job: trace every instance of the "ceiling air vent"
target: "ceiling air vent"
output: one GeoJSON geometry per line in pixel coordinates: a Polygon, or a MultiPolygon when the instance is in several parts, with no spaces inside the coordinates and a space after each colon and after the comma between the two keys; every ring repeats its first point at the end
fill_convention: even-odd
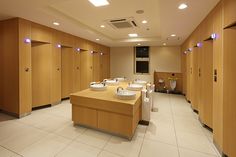
{"type": "Polygon", "coordinates": [[[123,18],[117,19],[107,20],[108,24],[114,28],[117,29],[132,28],[137,27],[137,25],[135,21],[132,17],[128,18],[123,18]]]}

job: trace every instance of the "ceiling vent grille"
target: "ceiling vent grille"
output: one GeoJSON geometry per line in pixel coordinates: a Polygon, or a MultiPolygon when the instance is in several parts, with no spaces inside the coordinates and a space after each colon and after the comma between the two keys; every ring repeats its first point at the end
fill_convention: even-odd
{"type": "Polygon", "coordinates": [[[107,20],[107,23],[112,27],[116,29],[122,29],[129,28],[133,28],[137,27],[137,25],[134,19],[135,18],[129,17],[131,18],[123,18],[117,19],[107,20]]]}

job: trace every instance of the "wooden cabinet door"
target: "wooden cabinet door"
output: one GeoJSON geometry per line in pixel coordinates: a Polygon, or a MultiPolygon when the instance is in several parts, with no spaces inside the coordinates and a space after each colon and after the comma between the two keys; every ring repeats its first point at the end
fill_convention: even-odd
{"type": "Polygon", "coordinates": [[[223,74],[224,78],[223,97],[223,116],[223,141],[224,153],[230,157],[235,157],[236,155],[236,148],[235,150],[236,142],[236,117],[235,110],[236,112],[235,97],[235,93],[236,81],[235,83],[236,77],[236,52],[235,54],[236,46],[236,31],[235,27],[233,28],[225,29],[224,32],[224,49],[223,74]]]}
{"type": "Polygon", "coordinates": [[[81,67],[81,78],[80,76],[81,84],[81,90],[87,89],[89,86],[90,82],[92,82],[93,76],[93,56],[90,51],[83,51],[80,53],[81,61],[80,63],[81,67]]]}
{"type": "Polygon", "coordinates": [[[80,83],[81,85],[80,77],[81,73],[80,75],[81,70],[80,61],[80,52],[74,52],[74,86],[73,84],[74,90],[73,88],[74,92],[80,91],[80,83]]]}
{"type": "Polygon", "coordinates": [[[201,88],[202,96],[202,109],[199,113],[200,118],[204,124],[211,128],[212,128],[212,124],[213,112],[212,114],[213,108],[213,41],[211,40],[207,41],[205,41],[203,46],[202,61],[202,84],[202,90],[201,88]]]}
{"type": "Polygon", "coordinates": [[[61,92],[62,98],[68,98],[69,96],[73,91],[73,77],[74,61],[73,52],[73,48],[69,47],[62,47],[61,52],[61,79],[62,83],[61,92]]]}
{"type": "Polygon", "coordinates": [[[45,105],[50,104],[50,83],[51,57],[51,46],[50,44],[38,43],[32,43],[31,54],[32,52],[32,107],[36,107],[45,105]]]}
{"type": "Polygon", "coordinates": [[[224,9],[224,25],[225,27],[232,24],[236,22],[236,1],[234,0],[225,0],[223,1],[224,9]]]}

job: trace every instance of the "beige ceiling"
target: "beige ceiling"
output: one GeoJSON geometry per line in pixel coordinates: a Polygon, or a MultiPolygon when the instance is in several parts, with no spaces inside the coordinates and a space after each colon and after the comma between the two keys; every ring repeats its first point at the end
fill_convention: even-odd
{"type": "Polygon", "coordinates": [[[109,46],[132,46],[141,43],[141,45],[156,46],[161,45],[165,42],[168,45],[180,45],[191,33],[209,12],[218,2],[220,0],[108,0],[111,5],[96,8],[87,0],[42,0],[38,1],[34,0],[0,0],[0,19],[6,19],[12,17],[21,17],[53,28],[97,42],[109,46]],[[110,26],[107,21],[120,18],[129,18],[131,16],[139,26],[134,28],[116,29],[110,26]],[[185,10],[178,10],[178,5],[183,2],[187,3],[189,7],[185,10]],[[129,33],[136,33],[140,36],[136,38],[127,37],[129,33]],[[136,10],[144,10],[144,14],[137,14],[136,10]],[[58,21],[61,26],[55,26],[51,23],[58,21]],[[147,20],[148,24],[142,24],[141,20],[147,20]],[[170,37],[171,34],[176,34],[178,37],[170,37]],[[100,41],[95,41],[96,37],[100,39],[100,41]],[[101,28],[100,25],[105,25],[105,28],[101,28]]]}

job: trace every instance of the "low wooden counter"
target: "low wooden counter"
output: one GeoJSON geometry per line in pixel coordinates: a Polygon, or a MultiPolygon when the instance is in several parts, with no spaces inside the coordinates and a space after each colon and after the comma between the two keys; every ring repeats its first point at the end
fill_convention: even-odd
{"type": "MultiPolygon", "coordinates": [[[[106,91],[92,91],[91,89],[87,89],[70,95],[70,101],[72,104],[72,119],[75,124],[83,125],[101,130],[107,132],[108,132],[122,136],[131,139],[134,133],[141,116],[141,92],[139,91],[136,92],[136,98],[133,100],[121,100],[116,97],[115,93],[118,86],[108,86],[106,91]]],[[[125,88],[127,87],[127,83],[121,82],[119,86],[125,88]]]]}

